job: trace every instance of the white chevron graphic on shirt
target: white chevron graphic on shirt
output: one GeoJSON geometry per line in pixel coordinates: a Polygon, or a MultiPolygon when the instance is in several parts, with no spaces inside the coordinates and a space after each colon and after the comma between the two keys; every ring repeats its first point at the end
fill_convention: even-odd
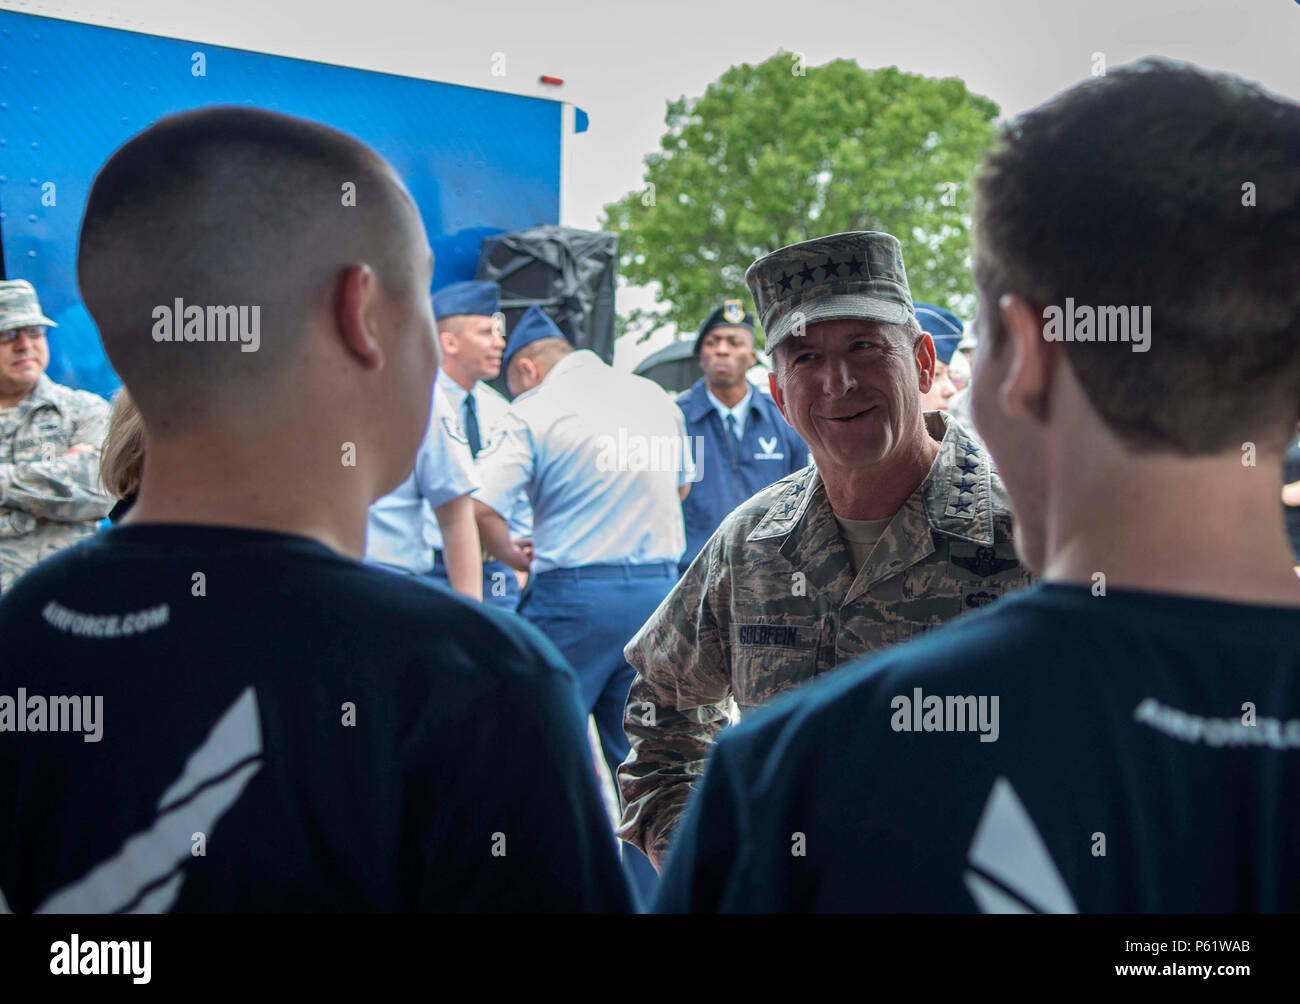
{"type": "Polygon", "coordinates": [[[969,870],[965,872],[964,879],[969,891],[982,913],[1044,913],[1073,914],[1079,911],[1039,832],[1009,780],[1001,776],[994,783],[978,824],[968,855],[969,870]]]}
{"type": "MultiPolygon", "coordinates": [[[[233,806],[252,777],[262,768],[262,741],[259,711],[255,691],[248,686],[218,721],[200,747],[191,755],[177,780],[167,789],[158,802],[158,814],[150,828],[128,838],[118,853],[90,870],[86,875],[48,897],[37,909],[36,913],[164,913],[173,906],[184,879],[183,864],[190,855],[192,834],[201,831],[209,838],[218,821],[233,806]]],[[[0,913],[10,913],[5,897],[0,891],[0,913]]]]}
{"type": "Polygon", "coordinates": [[[778,437],[774,437],[767,439],[759,436],[759,442],[765,454],[771,454],[775,452],[778,441],[778,437]]]}

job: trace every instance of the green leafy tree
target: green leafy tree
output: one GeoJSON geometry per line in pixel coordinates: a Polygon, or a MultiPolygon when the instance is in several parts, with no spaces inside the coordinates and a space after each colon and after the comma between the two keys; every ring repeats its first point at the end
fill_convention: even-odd
{"type": "Polygon", "coordinates": [[[959,78],[932,79],[887,68],[866,71],[847,59],[805,69],[801,55],[781,53],[757,65],[732,66],[698,98],[669,101],[661,150],[647,155],[644,187],[605,207],[605,228],[620,235],[622,275],[633,285],[660,284],[662,309],[636,311],[621,324],[623,332],[673,323],[682,331],[692,330],[724,297],[747,296],[743,272],[756,257],[787,244],[842,230],[884,230],[900,239],[914,296],[965,314],[974,302],[969,268],[970,178],[978,158],[993,143],[998,105],[970,92],[959,78]]]}

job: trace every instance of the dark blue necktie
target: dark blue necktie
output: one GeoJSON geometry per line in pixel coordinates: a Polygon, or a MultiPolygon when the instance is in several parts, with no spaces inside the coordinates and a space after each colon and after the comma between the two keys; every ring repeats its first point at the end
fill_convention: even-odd
{"type": "Polygon", "coordinates": [[[464,401],[464,424],[466,437],[472,457],[476,458],[481,448],[480,432],[476,414],[475,402],[471,394],[467,394],[464,401]]]}
{"type": "Polygon", "coordinates": [[[733,470],[738,467],[739,459],[739,453],[738,449],[739,439],[737,424],[734,414],[728,413],[726,416],[726,422],[733,470]]]}

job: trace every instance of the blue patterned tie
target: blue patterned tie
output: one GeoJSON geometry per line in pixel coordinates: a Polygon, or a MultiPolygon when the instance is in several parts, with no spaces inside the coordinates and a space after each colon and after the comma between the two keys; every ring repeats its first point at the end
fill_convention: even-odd
{"type": "Polygon", "coordinates": [[[481,440],[474,399],[471,394],[467,394],[464,401],[464,429],[472,457],[476,458],[481,449],[481,440]]]}

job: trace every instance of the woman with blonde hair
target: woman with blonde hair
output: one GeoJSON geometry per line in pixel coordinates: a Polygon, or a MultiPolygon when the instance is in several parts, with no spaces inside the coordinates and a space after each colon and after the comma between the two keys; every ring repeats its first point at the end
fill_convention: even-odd
{"type": "Polygon", "coordinates": [[[139,412],[126,388],[122,387],[114,397],[107,433],[101,454],[100,476],[105,489],[118,500],[108,517],[112,523],[119,523],[135,502],[141,480],[144,458],[143,423],[139,412]]]}

